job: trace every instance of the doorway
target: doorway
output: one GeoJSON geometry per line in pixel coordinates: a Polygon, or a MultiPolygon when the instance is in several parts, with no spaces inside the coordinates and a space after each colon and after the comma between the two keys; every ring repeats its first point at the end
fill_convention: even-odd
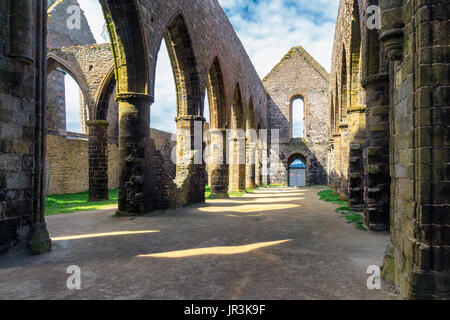
{"type": "Polygon", "coordinates": [[[290,164],[289,169],[289,187],[305,187],[306,185],[306,167],[305,163],[301,160],[300,159],[296,159],[290,164]]]}

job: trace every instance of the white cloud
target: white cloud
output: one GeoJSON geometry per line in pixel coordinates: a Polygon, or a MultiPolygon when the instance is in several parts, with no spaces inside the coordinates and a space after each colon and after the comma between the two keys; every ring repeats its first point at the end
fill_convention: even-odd
{"type": "Polygon", "coordinates": [[[323,67],[329,71],[331,66],[331,57],[336,17],[339,4],[337,0],[259,0],[255,1],[245,0],[219,0],[230,19],[260,76],[264,77],[272,68],[292,47],[302,45],[323,67]]]}
{"type": "Polygon", "coordinates": [[[98,0],[77,0],[86,17],[91,28],[91,32],[93,33],[94,37],[98,43],[102,43],[107,42],[102,38],[102,34],[105,23],[104,17],[102,11],[101,6],[98,0]]]}

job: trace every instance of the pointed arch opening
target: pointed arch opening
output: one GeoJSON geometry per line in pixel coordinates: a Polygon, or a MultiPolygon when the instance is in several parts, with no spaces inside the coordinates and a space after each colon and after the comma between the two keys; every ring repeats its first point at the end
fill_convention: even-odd
{"type": "Polygon", "coordinates": [[[231,135],[229,138],[230,146],[229,150],[230,154],[229,158],[230,168],[230,193],[237,193],[244,192],[246,188],[246,145],[245,143],[246,139],[245,130],[246,122],[244,116],[244,111],[240,84],[238,83],[235,88],[231,110],[230,123],[231,131],[231,135]]]}
{"type": "Polygon", "coordinates": [[[246,190],[253,190],[255,187],[255,179],[256,171],[255,173],[256,165],[256,151],[258,139],[257,136],[256,127],[257,127],[256,123],[254,107],[252,98],[250,98],[249,106],[247,111],[246,124],[246,190]]]}
{"type": "Polygon", "coordinates": [[[190,35],[184,19],[183,15],[179,14],[172,21],[168,26],[166,31],[164,37],[171,63],[175,82],[177,90],[177,112],[178,116],[187,115],[192,115],[203,116],[203,110],[202,99],[203,95],[201,91],[196,59],[190,35]]]}
{"type": "Polygon", "coordinates": [[[340,91],[341,95],[340,102],[340,122],[343,123],[347,123],[348,100],[348,76],[347,76],[349,69],[348,71],[347,64],[347,54],[345,48],[343,48],[342,54],[341,75],[341,86],[340,91]]]}
{"type": "Polygon", "coordinates": [[[359,109],[361,99],[360,95],[362,91],[361,86],[361,70],[362,66],[361,65],[362,61],[361,56],[361,32],[359,8],[358,1],[354,0],[353,13],[351,28],[350,69],[350,100],[349,102],[351,110],[359,109]]]}
{"type": "Polygon", "coordinates": [[[66,136],[68,132],[79,134],[87,134],[86,122],[90,116],[90,108],[91,102],[89,98],[88,87],[82,76],[69,66],[70,65],[50,54],[47,60],[47,85],[48,89],[47,106],[47,131],[66,136]]]}
{"type": "MultiPolygon", "coordinates": [[[[206,135],[209,145],[204,157],[208,157],[207,165],[208,183],[212,197],[216,197],[224,198],[228,197],[229,173],[228,166],[226,162],[227,154],[227,135],[226,128],[227,124],[226,103],[226,99],[223,75],[219,59],[215,57],[209,70],[206,88],[207,103],[205,105],[209,110],[209,130],[206,135]]],[[[206,119],[207,110],[204,110],[204,116],[206,119]]]]}

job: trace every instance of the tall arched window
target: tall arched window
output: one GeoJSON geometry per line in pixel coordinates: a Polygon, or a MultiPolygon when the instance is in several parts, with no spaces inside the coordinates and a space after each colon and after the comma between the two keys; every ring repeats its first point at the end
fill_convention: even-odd
{"type": "Polygon", "coordinates": [[[291,107],[292,113],[291,117],[292,129],[291,127],[292,133],[292,138],[305,138],[305,105],[303,97],[299,96],[294,98],[291,103],[291,107]]]}
{"type": "Polygon", "coordinates": [[[205,119],[206,123],[210,124],[209,125],[209,128],[211,128],[210,111],[209,99],[208,95],[208,91],[209,90],[205,89],[205,98],[204,105],[203,116],[205,119]]]}

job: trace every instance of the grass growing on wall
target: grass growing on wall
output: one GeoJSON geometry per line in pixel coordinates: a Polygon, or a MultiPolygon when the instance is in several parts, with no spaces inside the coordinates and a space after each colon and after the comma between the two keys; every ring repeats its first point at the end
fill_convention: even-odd
{"type": "Polygon", "coordinates": [[[349,224],[351,223],[355,224],[355,228],[359,230],[367,231],[366,227],[365,227],[362,215],[351,211],[348,205],[347,201],[339,200],[339,195],[334,195],[332,190],[325,190],[318,193],[320,200],[330,202],[339,206],[335,211],[341,214],[343,218],[345,218],[349,224]]]}
{"type": "Polygon", "coordinates": [[[45,214],[48,215],[64,214],[76,212],[100,210],[105,209],[112,208],[117,205],[118,199],[118,190],[109,190],[109,199],[111,200],[100,202],[89,202],[89,194],[88,192],[73,194],[53,195],[49,196],[46,202],[46,207],[45,214]]]}

